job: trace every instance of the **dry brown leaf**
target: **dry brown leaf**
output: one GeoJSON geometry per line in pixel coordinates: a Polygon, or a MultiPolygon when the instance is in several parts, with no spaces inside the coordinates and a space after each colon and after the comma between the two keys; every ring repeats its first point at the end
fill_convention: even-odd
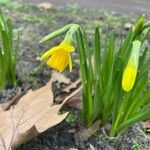
{"type": "Polygon", "coordinates": [[[124,24],[124,28],[127,30],[129,30],[133,25],[130,23],[128,22],[124,24]]]}
{"type": "MultiPolygon", "coordinates": [[[[81,107],[82,103],[81,102],[82,97],[82,93],[80,89],[80,91],[70,99],[69,100],[68,102],[67,100],[67,104],[72,107],[76,108],[81,109],[82,105],[81,107]]],[[[80,79],[76,80],[76,81],[72,83],[64,89],[63,90],[62,92],[67,93],[69,93],[74,90],[75,92],[75,90],[80,88],[81,90],[81,79],[80,79]]]]}
{"type": "Polygon", "coordinates": [[[63,88],[63,92],[69,93],[71,90],[76,89],[81,82],[81,79],[80,79],[76,80],[76,81],[72,83],[64,89],[63,88]]]}
{"type": "Polygon", "coordinates": [[[145,120],[147,121],[142,122],[143,128],[146,129],[147,132],[150,132],[150,120],[145,120]]]}
{"type": "Polygon", "coordinates": [[[67,131],[70,133],[76,133],[78,131],[74,128],[67,131]]]}
{"type": "MultiPolygon", "coordinates": [[[[68,105],[75,108],[81,109],[82,107],[82,99],[81,101],[82,95],[81,90],[79,92],[67,101],[67,105],[68,105]]],[[[81,88],[80,86],[80,90],[81,88]]],[[[79,88],[78,88],[78,89],[79,89],[79,88]]]]}
{"type": "Polygon", "coordinates": [[[70,148],[67,150],[78,150],[80,149],[74,148],[70,148]]]}
{"type": "Polygon", "coordinates": [[[99,120],[98,120],[92,125],[93,126],[89,128],[80,133],[80,136],[84,138],[88,138],[89,137],[93,134],[97,132],[100,126],[101,121],[99,120]]]}
{"type": "Polygon", "coordinates": [[[96,150],[92,144],[90,144],[90,150],[96,150]]]}
{"type": "Polygon", "coordinates": [[[17,103],[20,98],[28,91],[26,90],[25,89],[22,93],[20,88],[19,90],[13,99],[5,103],[0,104],[0,108],[2,108],[2,110],[6,110],[10,108],[13,104],[17,103]]]}
{"type": "MultiPolygon", "coordinates": [[[[70,83],[70,85],[63,89],[55,99],[56,102],[59,103],[63,101],[63,97],[64,97],[70,93],[79,89],[81,89],[81,81],[79,78],[78,80],[74,81],[76,82],[70,83]]],[[[67,105],[68,105],[75,108],[81,109],[81,103],[82,105],[81,100],[82,96],[80,95],[82,95],[81,90],[79,92],[70,99],[69,100],[68,102],[67,100],[67,105]]]]}
{"type": "Polygon", "coordinates": [[[67,78],[59,73],[55,71],[53,71],[52,76],[54,81],[58,81],[57,80],[61,83],[68,84],[70,83],[70,79],[68,78],[67,78]]]}
{"type": "Polygon", "coordinates": [[[39,2],[38,7],[46,9],[50,9],[54,7],[53,6],[51,3],[47,2],[43,2],[41,3],[40,4],[39,2]]]}
{"type": "Polygon", "coordinates": [[[68,112],[65,113],[61,115],[57,115],[60,109],[64,103],[78,92],[79,91],[76,91],[71,94],[67,97],[65,99],[63,103],[58,105],[53,105],[53,100],[52,83],[57,80],[60,82],[69,83],[69,80],[60,74],[55,72],[52,76],[51,80],[44,86],[34,91],[30,90],[19,100],[17,104],[10,107],[10,109],[3,111],[5,110],[0,109],[0,150],[8,150],[13,149],[17,147],[21,144],[24,143],[29,140],[53,126],[58,124],[59,123],[67,116],[68,112]]]}

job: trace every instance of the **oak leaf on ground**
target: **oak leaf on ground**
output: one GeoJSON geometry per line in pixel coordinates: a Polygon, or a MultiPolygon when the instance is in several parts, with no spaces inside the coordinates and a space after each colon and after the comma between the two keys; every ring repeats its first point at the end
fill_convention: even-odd
{"type": "Polygon", "coordinates": [[[53,98],[52,83],[56,81],[61,82],[68,84],[70,82],[68,78],[66,78],[60,74],[55,72],[56,73],[53,73],[50,81],[44,86],[34,91],[30,90],[15,104],[11,106],[8,110],[5,110],[0,108],[0,150],[9,150],[14,149],[20,145],[33,138],[39,134],[45,131],[49,128],[56,125],[62,121],[67,116],[68,112],[65,113],[60,115],[58,113],[60,109],[67,100],[69,99],[81,90],[81,89],[77,90],[72,93],[67,97],[66,97],[62,103],[57,105],[53,103],[53,98]]]}

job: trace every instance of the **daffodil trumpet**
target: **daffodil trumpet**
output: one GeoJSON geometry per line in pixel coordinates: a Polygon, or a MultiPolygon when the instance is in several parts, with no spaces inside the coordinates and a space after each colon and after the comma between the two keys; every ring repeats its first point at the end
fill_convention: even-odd
{"type": "Polygon", "coordinates": [[[60,72],[64,71],[64,70],[69,64],[69,69],[71,73],[72,69],[72,62],[70,53],[74,52],[74,47],[72,46],[73,36],[73,35],[76,31],[78,27],[77,25],[73,25],[68,31],[66,34],[65,38],[64,39],[60,44],[60,45],[54,47],[49,50],[42,55],[40,59],[42,60],[46,60],[46,64],[50,67],[60,72]]]}
{"type": "Polygon", "coordinates": [[[123,90],[128,92],[129,91],[132,89],[135,82],[135,81],[137,74],[139,59],[139,55],[141,44],[142,43],[138,40],[135,41],[131,44],[133,44],[131,54],[128,62],[123,73],[122,82],[122,86],[123,90]]]}
{"type": "Polygon", "coordinates": [[[72,52],[74,52],[74,47],[69,44],[68,44],[63,41],[61,44],[52,48],[46,52],[41,56],[41,60],[46,60],[46,64],[50,67],[60,72],[62,72],[69,64],[70,73],[72,70],[72,62],[70,54],[72,52]]]}

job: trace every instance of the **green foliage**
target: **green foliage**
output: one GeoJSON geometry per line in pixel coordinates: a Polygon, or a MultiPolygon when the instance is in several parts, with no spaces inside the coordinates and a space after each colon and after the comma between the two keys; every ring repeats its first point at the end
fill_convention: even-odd
{"type": "Polygon", "coordinates": [[[70,113],[65,120],[66,120],[66,122],[73,125],[73,123],[74,125],[77,119],[77,115],[73,114],[70,113]]]}
{"type": "Polygon", "coordinates": [[[146,55],[147,51],[147,47],[140,57],[140,62],[136,79],[133,89],[131,91],[127,92],[122,89],[122,78],[123,72],[127,63],[129,59],[132,48],[132,43],[136,38],[140,41],[144,42],[148,35],[147,33],[143,35],[142,33],[143,31],[144,17],[143,19],[143,15],[139,20],[134,31],[131,27],[126,37],[119,43],[115,43],[114,34],[115,33],[108,34],[105,39],[105,43],[103,47],[101,46],[100,37],[100,33],[98,27],[96,27],[95,32],[95,38],[93,42],[93,50],[88,46],[85,41],[85,34],[83,29],[79,28],[77,35],[77,39],[80,58],[80,66],[82,82],[83,89],[82,90],[83,97],[82,106],[82,117],[84,122],[90,127],[95,120],[100,119],[104,125],[106,123],[110,120],[112,125],[110,132],[110,136],[115,136],[123,133],[126,129],[132,125],[137,122],[145,119],[150,118],[150,100],[149,102],[150,94],[148,72],[150,68],[150,56],[146,55]],[[115,44],[117,45],[115,48],[115,44]]]}
{"type": "Polygon", "coordinates": [[[7,3],[11,0],[1,0],[0,3],[0,4],[7,3]]]}
{"type": "MultiPolygon", "coordinates": [[[[144,16],[142,16],[137,22],[135,29],[130,28],[126,36],[119,40],[115,40],[114,32],[107,34],[103,45],[101,39],[101,35],[99,31],[99,27],[95,27],[95,36],[92,42],[88,42],[87,34],[85,32],[80,26],[72,23],[70,29],[67,28],[68,31],[61,29],[48,35],[51,38],[43,38],[42,42],[46,41],[63,33],[67,32],[66,37],[69,32],[76,33],[76,37],[77,43],[80,62],[80,73],[82,85],[82,119],[87,125],[89,127],[97,120],[101,120],[102,126],[106,123],[111,122],[110,136],[116,136],[121,134],[128,128],[135,123],[141,121],[145,119],[150,118],[150,95],[149,76],[148,72],[150,68],[150,56],[146,54],[148,53],[148,48],[143,46],[144,41],[146,40],[149,34],[150,30],[150,26],[149,22],[144,24],[144,16]],[[128,63],[136,73],[133,80],[136,79],[133,85],[128,90],[122,89],[122,78],[128,63]],[[142,46],[142,49],[140,57],[138,52],[136,53],[142,46]],[[134,63],[129,62],[130,58],[132,58],[134,63]],[[92,46],[88,44],[89,43],[93,43],[92,46]],[[74,32],[71,32],[73,28],[74,32]],[[140,43],[137,45],[134,43],[140,43]]],[[[124,78],[125,83],[129,84],[132,79],[124,78]]],[[[128,76],[132,77],[133,73],[130,71],[128,76]]]]}
{"type": "Polygon", "coordinates": [[[136,139],[131,139],[133,140],[133,144],[134,144],[132,147],[133,150],[142,150],[142,149],[144,150],[144,148],[141,147],[141,146],[137,141],[136,139]]]}
{"type": "Polygon", "coordinates": [[[2,89],[4,88],[6,84],[16,84],[16,66],[18,54],[19,44],[19,33],[17,33],[17,43],[15,49],[13,49],[14,45],[13,46],[14,42],[13,27],[11,20],[9,19],[6,20],[6,19],[3,15],[1,11],[0,12],[0,46],[0,89],[2,89]]]}

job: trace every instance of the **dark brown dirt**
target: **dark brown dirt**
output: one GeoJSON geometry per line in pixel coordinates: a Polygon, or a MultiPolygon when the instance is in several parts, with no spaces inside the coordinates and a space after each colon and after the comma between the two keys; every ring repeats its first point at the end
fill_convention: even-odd
{"type": "MultiPolygon", "coordinates": [[[[74,147],[75,149],[76,150],[94,150],[89,147],[92,145],[95,149],[96,150],[138,150],[138,148],[140,148],[139,150],[149,150],[150,145],[150,141],[148,137],[146,137],[146,136],[141,129],[141,127],[137,124],[128,130],[123,136],[116,138],[111,138],[113,139],[108,138],[106,134],[104,133],[104,129],[100,129],[97,133],[88,138],[87,138],[80,136],[80,132],[82,132],[85,127],[81,124],[79,120],[75,123],[76,124],[71,125],[65,121],[64,121],[58,125],[48,130],[36,138],[25,144],[24,144],[19,148],[16,150],[26,150],[30,149],[35,150],[73,150],[74,147]]],[[[70,111],[74,114],[79,113],[77,110],[70,111]]]]}

